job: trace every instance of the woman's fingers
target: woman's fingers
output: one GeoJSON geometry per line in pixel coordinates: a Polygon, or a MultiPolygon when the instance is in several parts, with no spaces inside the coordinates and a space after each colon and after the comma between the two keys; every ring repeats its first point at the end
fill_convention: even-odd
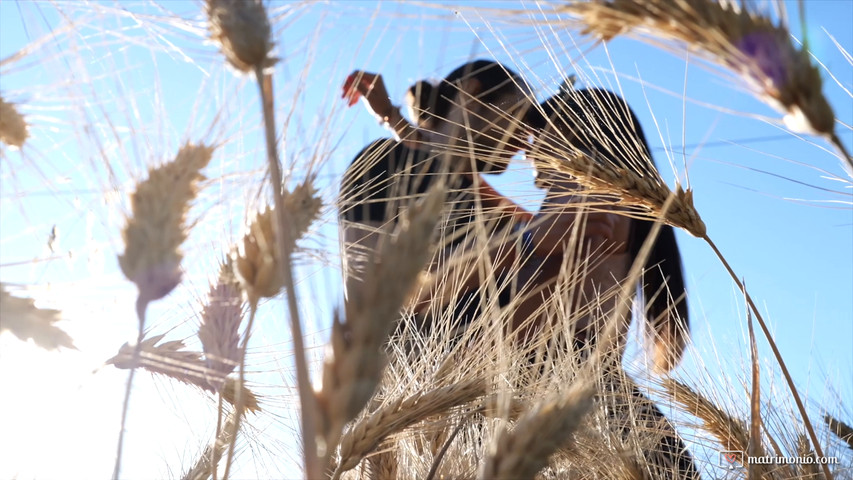
{"type": "Polygon", "coordinates": [[[357,79],[362,76],[363,72],[355,71],[346,78],[343,88],[341,98],[346,99],[349,107],[350,107],[357,103],[362,93],[358,87],[357,79]]]}
{"type": "Polygon", "coordinates": [[[381,76],[377,74],[356,70],[347,77],[344,84],[341,98],[348,100],[348,106],[353,106],[363,96],[367,97],[369,101],[377,96],[387,96],[381,76]]]}

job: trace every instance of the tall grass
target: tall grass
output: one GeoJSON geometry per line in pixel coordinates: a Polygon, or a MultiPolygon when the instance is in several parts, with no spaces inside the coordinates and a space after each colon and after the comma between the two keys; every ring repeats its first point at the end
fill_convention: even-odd
{"type": "MultiPolygon", "coordinates": [[[[496,248],[516,248],[519,235],[498,227],[500,214],[479,205],[463,247],[448,255],[446,185],[432,190],[378,232],[380,246],[364,253],[358,287],[339,295],[347,270],[334,217],[353,202],[337,197],[338,171],[361,147],[341,140],[351,125],[334,100],[346,73],[358,64],[343,55],[322,63],[320,72],[299,61],[336,53],[322,44],[323,20],[348,18],[328,6],[228,0],[207,0],[201,5],[19,5],[22,25],[50,24],[54,30],[0,60],[0,74],[25,76],[48,69],[55,94],[2,84],[0,102],[4,217],[18,208],[38,228],[53,223],[44,253],[30,263],[16,253],[3,255],[0,328],[49,351],[66,347],[47,360],[59,364],[72,355],[100,355],[84,385],[129,368],[127,384],[104,397],[123,408],[107,414],[109,429],[119,434],[113,477],[136,477],[172,424],[187,425],[180,455],[167,455],[160,475],[187,478],[579,478],[648,479],[681,478],[661,442],[681,435],[704,478],[839,479],[853,476],[848,398],[820,405],[795,379],[770,322],[739,276],[743,258],[726,258],[708,233],[720,230],[718,215],[704,216],[710,193],[691,166],[673,187],[646,157],[629,160],[636,168],[600,161],[572,148],[572,138],[540,135],[526,156],[576,179],[589,196],[580,206],[595,211],[605,195],[635,216],[674,226],[705,241],[744,299],[749,337],[740,364],[743,385],[715,383],[702,363],[714,346],[696,344],[687,351],[689,366],[664,379],[646,376],[646,360],[632,343],[626,361],[620,323],[632,317],[629,304],[642,273],[644,250],[630,272],[581,308],[573,296],[604,257],[574,251],[564,256],[554,293],[536,313],[547,319],[532,342],[520,342],[506,329],[523,295],[537,295],[530,285],[511,285],[520,295],[503,307],[495,298],[524,268],[523,258],[501,273],[492,254],[496,248]],[[98,197],[71,212],[92,211],[98,224],[75,234],[81,250],[59,255],[56,223],[72,224],[30,204],[40,180],[53,180],[59,171],[75,186],[91,188],[98,197]],[[472,275],[483,280],[478,295],[482,314],[464,329],[434,299],[431,331],[414,328],[413,305],[429,291],[453,298],[472,275]],[[722,449],[761,455],[838,458],[838,464],[763,465],[717,466],[722,449]],[[30,289],[97,288],[94,298],[60,298],[45,306],[12,289],[26,278],[30,289]],[[578,321],[602,325],[596,351],[579,353],[569,347],[578,321]],[[115,265],[100,284],[89,283],[97,275],[72,265],[74,255],[110,257],[115,265]],[[167,68],[190,70],[196,98],[175,98],[167,68]],[[75,305],[85,302],[91,310],[114,304],[108,325],[100,318],[82,329],[75,305]],[[126,292],[109,301],[111,288],[123,289],[129,279],[138,289],[136,304],[126,292]],[[18,260],[40,270],[37,281],[15,269],[18,260]],[[638,391],[653,397],[671,423],[649,413],[655,406],[638,391]],[[301,16],[310,17],[316,36],[306,35],[301,16]],[[169,398],[171,409],[154,409],[155,398],[169,398]],[[109,338],[111,353],[91,341],[94,337],[109,338]],[[137,370],[155,374],[155,395],[149,378],[133,377],[137,370]],[[60,264],[70,256],[68,271],[38,267],[60,264]],[[160,429],[143,438],[146,421],[160,429]],[[753,334],[753,316],[765,336],[753,334]],[[146,79],[133,78],[136,62],[146,79]]],[[[586,84],[629,83],[631,73],[589,61],[597,44],[641,28],[644,37],[664,38],[670,51],[690,57],[697,51],[738,74],[762,100],[770,99],[801,127],[827,137],[837,150],[820,149],[819,175],[785,180],[809,184],[845,211],[850,212],[849,125],[832,110],[810,51],[791,42],[784,16],[707,1],[682,2],[578,2],[516,9],[502,5],[488,11],[426,9],[420,22],[465,20],[489,55],[518,56],[515,65],[544,98],[556,91],[541,70],[554,69],[559,81],[575,71],[586,84]],[[770,52],[757,59],[739,42],[756,31],[768,34],[770,52]],[[568,26],[585,29],[575,37],[568,26]]],[[[383,12],[340,4],[341,9],[372,18],[349,45],[387,69],[393,58],[372,51],[383,12]]],[[[14,245],[24,222],[4,219],[3,243],[14,245]]],[[[13,475],[46,476],[9,458],[13,475]]],[[[690,291],[693,314],[700,315],[701,282],[690,291]]],[[[412,20],[398,12],[388,24],[388,33],[412,20]]],[[[101,466],[74,475],[109,475],[101,466]]],[[[56,200],[62,192],[49,182],[45,187],[56,200]]],[[[665,146],[666,129],[655,126],[665,146]]]]}

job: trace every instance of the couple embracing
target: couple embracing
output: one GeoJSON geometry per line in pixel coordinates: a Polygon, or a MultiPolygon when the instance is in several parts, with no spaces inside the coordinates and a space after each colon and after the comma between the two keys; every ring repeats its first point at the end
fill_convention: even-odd
{"type": "Polygon", "coordinates": [[[628,280],[629,272],[654,224],[637,218],[618,198],[587,194],[572,178],[541,159],[584,155],[641,173],[655,168],[643,132],[633,112],[621,97],[604,89],[565,89],[538,105],[522,77],[498,63],[482,59],[462,65],[436,84],[420,81],[407,90],[412,125],[390,101],[381,76],[359,71],[352,73],[344,86],[344,95],[352,104],[363,95],[371,111],[391,130],[395,138],[376,140],[355,156],[342,181],[339,207],[348,285],[359,281],[359,269],[390,222],[395,222],[399,213],[440,181],[447,187],[446,213],[436,233],[440,244],[437,265],[448,265],[450,258],[476,250],[487,234],[492,268],[487,276],[471,264],[452,273],[452,289],[426,288],[411,302],[414,315],[410,326],[427,335],[435,327],[461,330],[487,312],[486,303],[510,310],[502,327],[522,344],[538,341],[541,336],[562,335],[573,359],[585,359],[615,316],[616,349],[603,369],[605,390],[618,383],[632,398],[623,412],[610,408],[616,426],[625,438],[633,428],[662,430],[657,446],[644,453],[657,478],[699,479],[692,458],[661,412],[623,373],[620,362],[633,312],[644,319],[655,369],[664,373],[675,367],[687,344],[688,320],[681,260],[672,227],[663,226],[644,261],[638,288],[627,299],[639,308],[625,308],[625,297],[614,293],[628,280]],[[528,212],[492,188],[481,174],[505,172],[511,158],[522,150],[534,161],[536,186],[546,191],[539,212],[528,212]],[[572,310],[572,322],[562,322],[566,308],[572,310]],[[582,272],[568,282],[566,271],[582,272]]]}

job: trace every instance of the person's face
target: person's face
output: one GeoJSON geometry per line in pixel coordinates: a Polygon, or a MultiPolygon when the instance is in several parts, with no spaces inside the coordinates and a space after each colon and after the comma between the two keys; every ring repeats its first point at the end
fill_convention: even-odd
{"type": "Polygon", "coordinates": [[[525,133],[521,119],[529,107],[528,98],[520,92],[508,93],[489,103],[481,102],[464,91],[459,91],[446,120],[439,125],[437,130],[441,138],[438,142],[452,147],[461,156],[466,156],[465,152],[472,152],[475,159],[475,170],[484,173],[495,173],[504,171],[508,167],[510,159],[520,150],[524,148],[525,133]]]}
{"type": "Polygon", "coordinates": [[[569,176],[547,168],[537,169],[536,180],[538,186],[547,190],[541,211],[556,213],[567,216],[571,223],[577,221],[584,222],[578,227],[583,236],[582,244],[591,252],[600,252],[612,255],[627,252],[631,229],[631,218],[624,215],[625,211],[616,204],[616,198],[608,196],[594,196],[583,193],[583,188],[569,176]]]}

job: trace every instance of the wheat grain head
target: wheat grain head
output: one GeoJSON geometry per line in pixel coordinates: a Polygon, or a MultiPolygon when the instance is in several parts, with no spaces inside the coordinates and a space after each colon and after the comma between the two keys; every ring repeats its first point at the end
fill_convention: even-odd
{"type": "Polygon", "coordinates": [[[482,480],[495,479],[532,478],[541,470],[547,466],[549,459],[559,448],[565,447],[581,424],[582,420],[592,404],[593,390],[585,382],[579,382],[572,385],[565,391],[552,394],[536,403],[528,412],[521,416],[513,429],[500,431],[494,441],[492,449],[488,454],[482,465],[479,476],[482,480]]]}
{"type": "Polygon", "coordinates": [[[21,148],[29,136],[28,125],[13,103],[6,102],[0,95],[0,141],[14,147],[21,148]]]}
{"type": "Polygon", "coordinates": [[[271,38],[271,28],[267,13],[261,0],[206,0],[206,11],[208,18],[208,26],[212,39],[220,45],[223,54],[228,62],[239,71],[246,73],[252,72],[255,67],[270,67],[275,61],[268,56],[273,46],[271,38]]]}
{"type": "MultiPolygon", "coordinates": [[[[239,336],[239,328],[242,318],[243,309],[242,292],[233,271],[230,259],[222,263],[218,279],[210,288],[207,304],[203,307],[198,334],[205,357],[205,361],[208,368],[215,371],[219,376],[224,377],[233,371],[240,361],[239,336]]],[[[215,383],[215,378],[209,379],[215,383]]]]}
{"type": "MultiPolygon", "coordinates": [[[[234,405],[237,397],[236,382],[231,377],[227,378],[215,371],[208,368],[206,363],[201,357],[201,353],[184,350],[185,346],[182,341],[177,340],[160,343],[165,335],[159,334],[144,340],[137,346],[126,343],[120,348],[118,353],[105,362],[113,365],[117,368],[124,369],[142,368],[153,373],[163,375],[183,383],[197,387],[215,394],[220,392],[225,400],[234,405]]],[[[251,411],[259,411],[260,409],[256,395],[244,386],[242,390],[244,409],[251,411]]]]}
{"type": "Polygon", "coordinates": [[[169,293],[181,280],[180,262],[183,258],[179,248],[187,236],[185,221],[190,202],[197,195],[197,182],[204,178],[200,171],[209,163],[214,149],[203,145],[195,145],[187,143],[181,148],[174,160],[149,171],[149,178],[140,182],[131,197],[132,212],[122,233],[125,245],[125,252],[119,256],[119,264],[126,277],[138,286],[140,300],[144,303],[161,298],[169,293]]]}
{"type": "Polygon", "coordinates": [[[432,252],[432,237],[443,206],[446,190],[439,186],[401,216],[397,236],[379,245],[361,283],[350,294],[346,304],[346,324],[335,319],[332,330],[332,336],[324,364],[322,390],[316,394],[321,410],[323,439],[325,443],[325,455],[328,456],[338,443],[344,425],[355,417],[372,396],[380,380],[385,358],[381,351],[382,346],[387,340],[395,320],[399,318],[399,312],[432,252]]]}
{"type": "Polygon", "coordinates": [[[853,162],[835,134],[836,117],[822,90],[822,80],[818,68],[811,62],[810,53],[806,47],[798,48],[791,42],[791,33],[784,24],[777,25],[767,16],[754,11],[748,2],[700,0],[655,0],[642,2],[631,0],[600,0],[592,2],[573,2],[556,8],[557,11],[570,13],[578,18],[584,34],[591,34],[605,42],[617,36],[634,32],[642,39],[654,38],[684,42],[690,50],[702,54],[709,60],[732,70],[740,75],[765,102],[785,113],[784,122],[792,131],[811,132],[827,136],[843,153],[848,163],[853,162]]]}

